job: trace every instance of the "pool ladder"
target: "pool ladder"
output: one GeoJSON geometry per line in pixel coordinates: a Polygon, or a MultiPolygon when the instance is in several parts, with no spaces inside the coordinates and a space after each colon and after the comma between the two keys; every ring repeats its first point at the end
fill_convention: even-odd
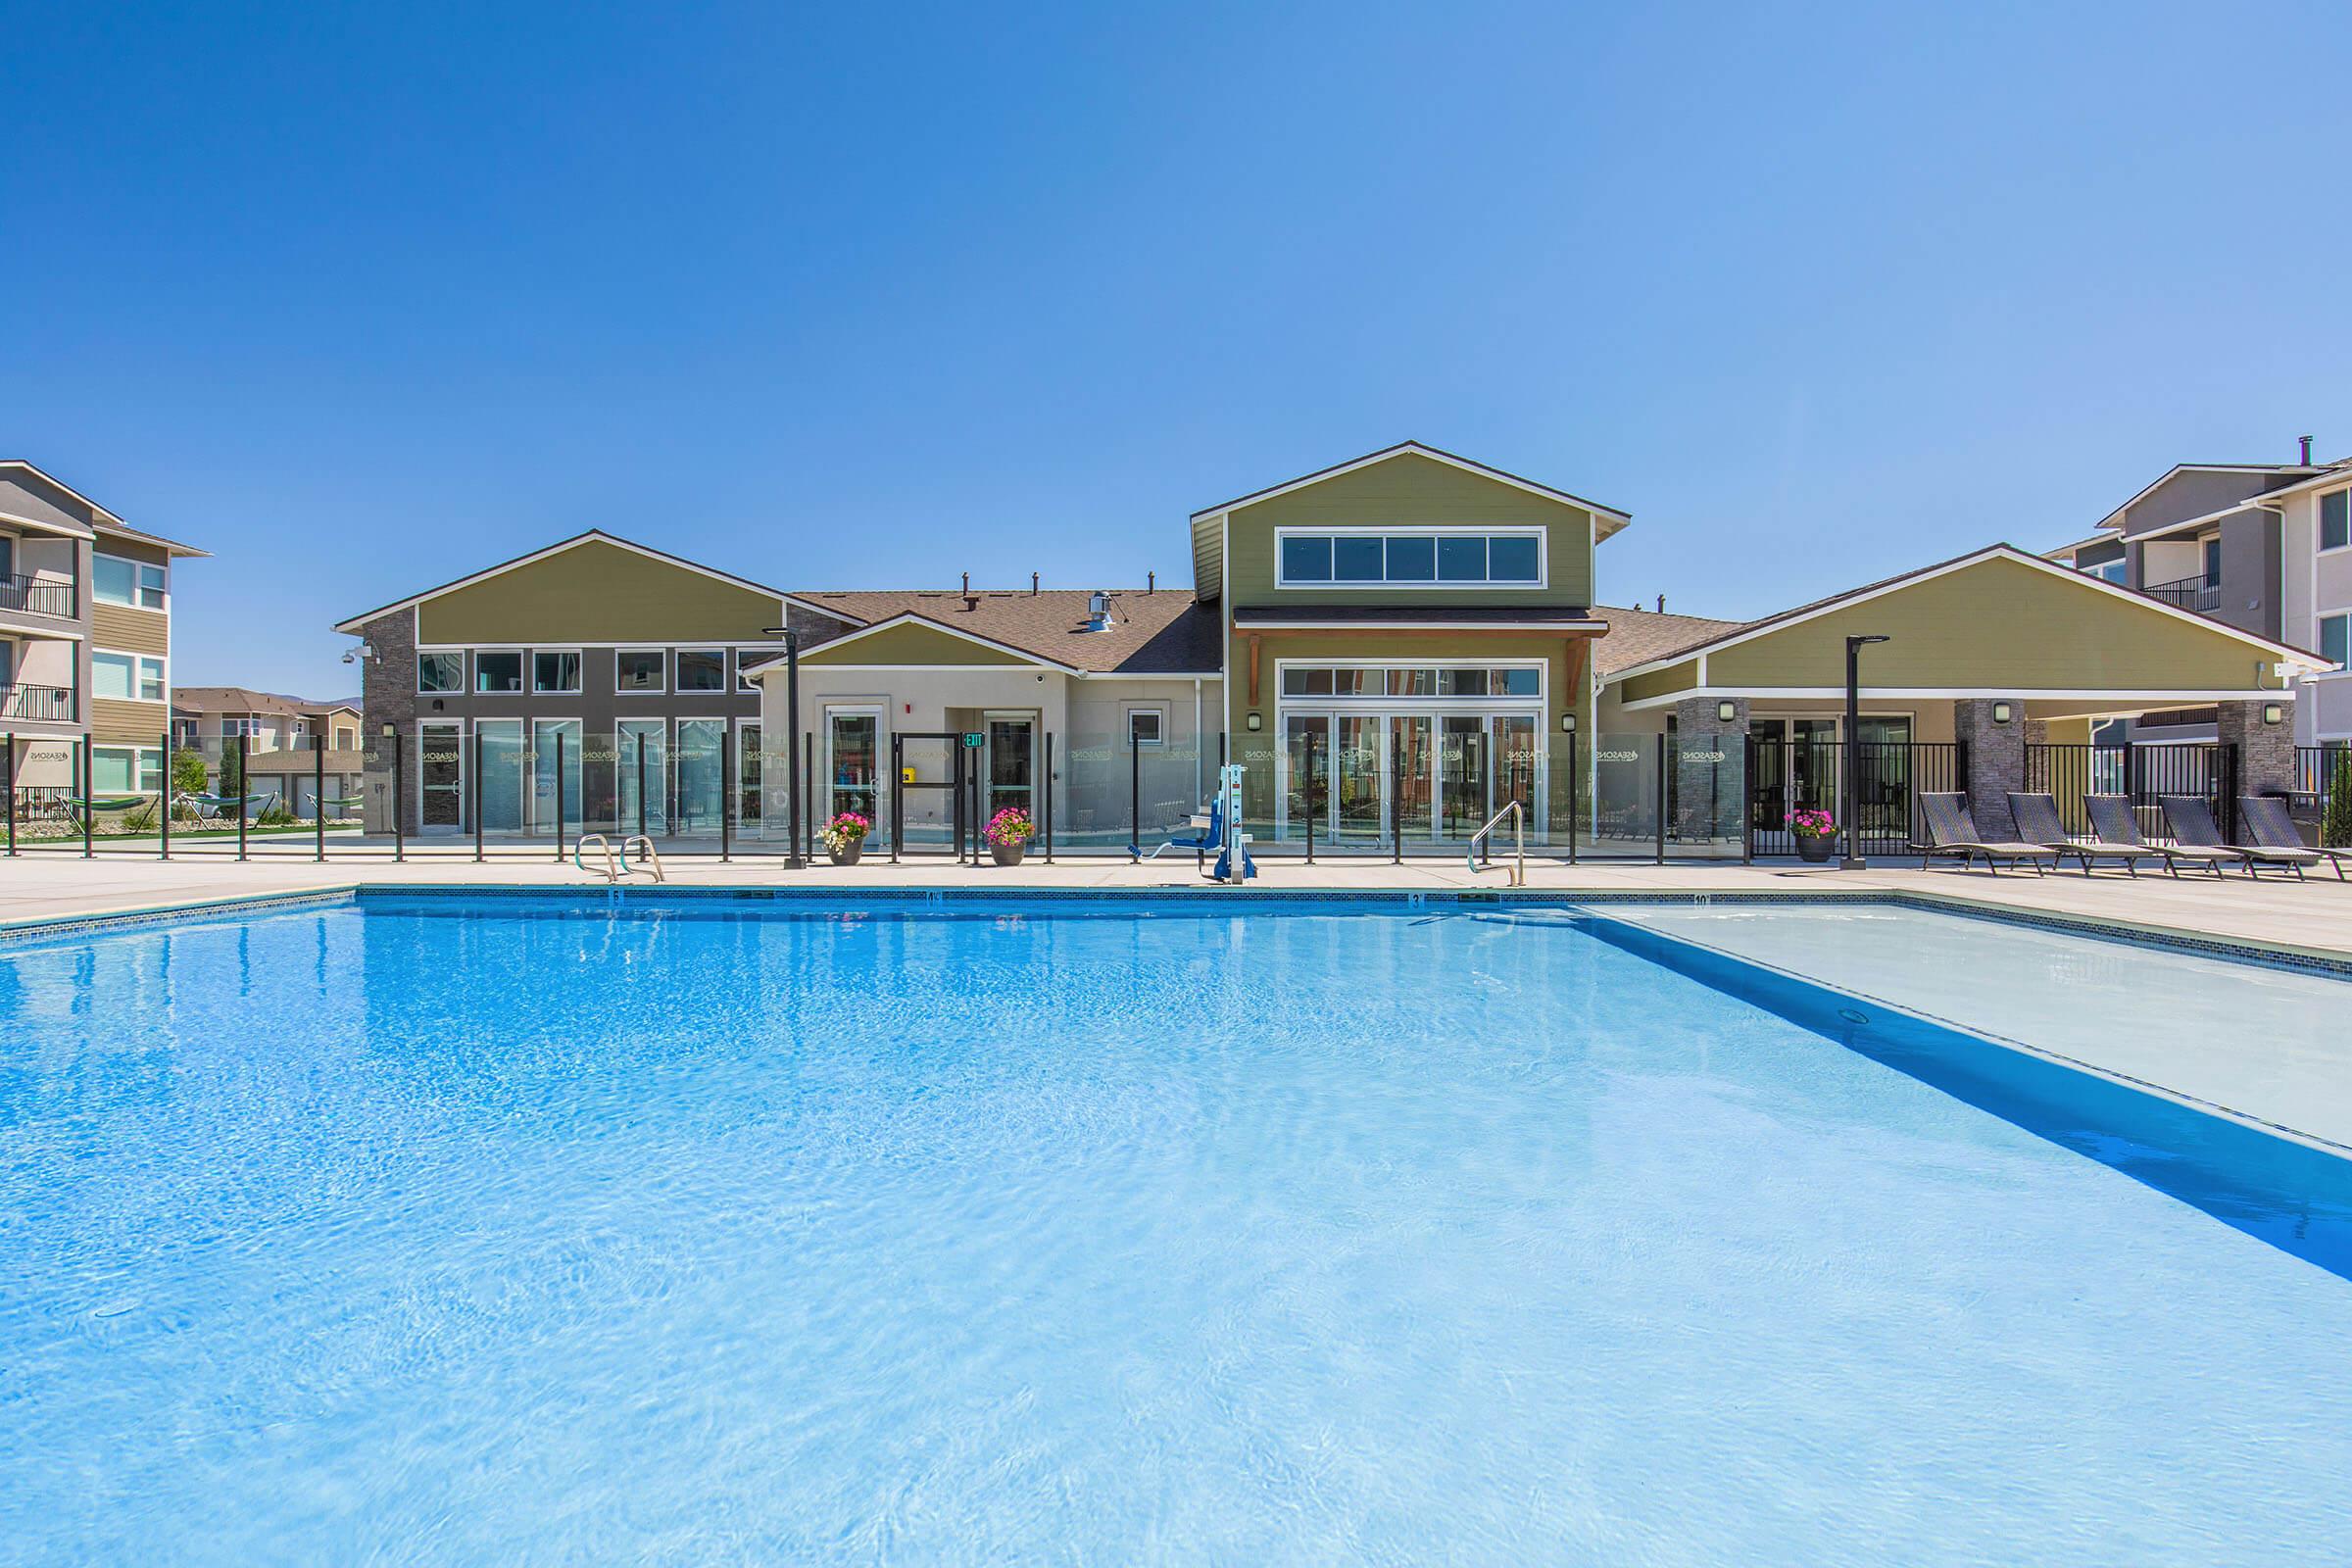
{"type": "Polygon", "coordinates": [[[602,872],[610,883],[618,883],[631,875],[646,874],[658,883],[666,882],[665,873],[653,841],[646,835],[631,835],[622,839],[616,853],[611,841],[601,832],[581,835],[574,843],[574,863],[585,874],[601,868],[589,866],[584,855],[593,844],[603,858],[602,872]],[[639,863],[632,864],[630,858],[631,850],[639,850],[639,863]]]}
{"type": "Polygon", "coordinates": [[[1466,848],[1466,861],[1471,874],[1476,875],[1491,867],[1481,862],[1481,847],[1507,816],[1511,820],[1514,828],[1514,847],[1511,858],[1505,862],[1507,886],[1525,887],[1526,873],[1524,835],[1524,813],[1522,803],[1515,799],[1510,801],[1471,837],[1466,848]]]}

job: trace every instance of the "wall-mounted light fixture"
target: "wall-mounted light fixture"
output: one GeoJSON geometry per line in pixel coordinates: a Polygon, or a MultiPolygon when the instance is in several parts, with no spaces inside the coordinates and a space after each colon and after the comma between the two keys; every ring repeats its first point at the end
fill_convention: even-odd
{"type": "Polygon", "coordinates": [[[386,723],[381,726],[380,732],[383,737],[388,738],[393,737],[396,731],[396,726],[390,723],[386,723]]]}
{"type": "Polygon", "coordinates": [[[1250,711],[1246,717],[1246,728],[1252,733],[1262,730],[1262,715],[1257,711],[1250,711]]]}
{"type": "Polygon", "coordinates": [[[1727,723],[1732,722],[1736,719],[1738,710],[1737,704],[1729,699],[1718,703],[1716,711],[1719,721],[1727,723]]]}
{"type": "Polygon", "coordinates": [[[2264,725],[2278,725],[2282,721],[2283,715],[2282,705],[2272,703],[2264,705],[2261,715],[2264,725]]]}
{"type": "Polygon", "coordinates": [[[1560,728],[1565,733],[1574,733],[1578,726],[1578,718],[1576,713],[1572,711],[1564,711],[1560,717],[1560,728]]]}
{"type": "Polygon", "coordinates": [[[2010,722],[2012,717],[2012,705],[2006,702],[1997,701],[1992,704],[1991,710],[1992,721],[1997,724],[2005,724],[2010,722]]]}

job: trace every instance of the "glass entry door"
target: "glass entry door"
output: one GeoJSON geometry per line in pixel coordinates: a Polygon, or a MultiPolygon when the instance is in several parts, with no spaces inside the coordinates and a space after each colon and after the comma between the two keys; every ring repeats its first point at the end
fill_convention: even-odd
{"type": "Polygon", "coordinates": [[[534,834],[553,834],[561,826],[566,831],[578,821],[582,807],[582,722],[577,719],[539,719],[533,725],[530,822],[534,834]]]}
{"type": "Polygon", "coordinates": [[[465,797],[465,753],[462,726],[455,723],[428,723],[419,726],[418,747],[418,805],[420,829],[425,832],[460,832],[466,827],[465,797]]]}
{"type": "Polygon", "coordinates": [[[616,762],[619,832],[662,835],[668,831],[666,724],[663,719],[618,719],[616,727],[617,752],[616,762]]]}
{"type": "Polygon", "coordinates": [[[1489,812],[1489,794],[1492,777],[1487,718],[1479,715],[1446,715],[1440,721],[1439,779],[1440,837],[1451,842],[1466,841],[1486,822],[1489,812]]]}
{"type": "Polygon", "coordinates": [[[828,783],[819,823],[846,811],[860,815],[879,832],[878,794],[879,768],[879,710],[827,710],[825,774],[828,783]]]}
{"type": "Polygon", "coordinates": [[[983,822],[1004,808],[1018,808],[1028,811],[1034,824],[1036,815],[1033,804],[1035,716],[1029,714],[988,714],[985,718],[985,776],[987,783],[983,822]]]}

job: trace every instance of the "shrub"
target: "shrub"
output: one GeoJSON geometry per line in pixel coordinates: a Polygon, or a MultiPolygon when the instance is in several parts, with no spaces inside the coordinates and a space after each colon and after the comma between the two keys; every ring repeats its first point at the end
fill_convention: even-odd
{"type": "Polygon", "coordinates": [[[2352,746],[2333,749],[2326,804],[2321,822],[2321,844],[2331,848],[2352,848],[2352,746]]]}
{"type": "Polygon", "coordinates": [[[293,825],[299,820],[292,811],[282,805],[272,805],[259,813],[253,820],[256,826],[271,827],[293,825]]]}
{"type": "Polygon", "coordinates": [[[176,794],[201,794],[207,789],[208,773],[201,752],[185,748],[175,750],[172,755],[171,770],[171,787],[176,794]]]}

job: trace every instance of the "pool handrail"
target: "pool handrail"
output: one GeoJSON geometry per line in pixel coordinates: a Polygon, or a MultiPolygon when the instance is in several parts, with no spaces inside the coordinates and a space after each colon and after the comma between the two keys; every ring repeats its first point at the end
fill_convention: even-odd
{"type": "Polygon", "coordinates": [[[1473,835],[1466,846],[1465,857],[1468,868],[1474,876],[1487,868],[1479,862],[1479,847],[1506,817],[1512,818],[1515,844],[1512,858],[1506,865],[1507,886],[1525,887],[1526,873],[1524,833],[1525,817],[1522,802],[1512,799],[1473,835]]]}

